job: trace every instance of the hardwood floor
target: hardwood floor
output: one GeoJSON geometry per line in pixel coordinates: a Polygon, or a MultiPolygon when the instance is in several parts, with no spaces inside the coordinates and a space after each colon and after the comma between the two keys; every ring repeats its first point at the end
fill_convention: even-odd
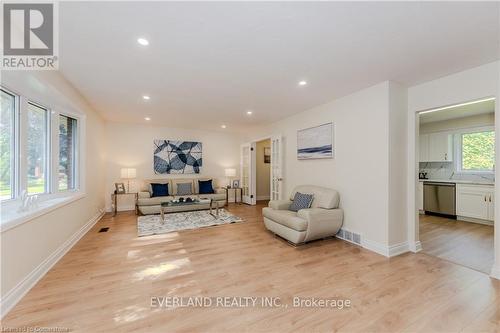
{"type": "Polygon", "coordinates": [[[420,215],[420,240],[422,244],[422,252],[458,264],[489,274],[494,262],[494,231],[492,226],[454,220],[446,218],[426,215],[420,215]]]}
{"type": "Polygon", "coordinates": [[[106,215],[22,300],[3,320],[2,327],[36,326],[65,327],[75,332],[286,332],[402,332],[498,332],[500,328],[500,282],[489,278],[486,274],[424,254],[406,254],[389,259],[338,239],[321,240],[299,247],[293,247],[266,231],[262,225],[261,206],[230,205],[229,210],[247,221],[243,223],[137,238],[136,217],[130,213],[121,213],[116,216],[106,215]],[[352,306],[341,310],[333,308],[256,307],[240,308],[156,308],[151,306],[151,296],[255,296],[279,296],[284,304],[290,304],[293,296],[346,299],[352,301],[352,306]],[[108,233],[98,233],[99,227],[111,227],[108,233]]]}

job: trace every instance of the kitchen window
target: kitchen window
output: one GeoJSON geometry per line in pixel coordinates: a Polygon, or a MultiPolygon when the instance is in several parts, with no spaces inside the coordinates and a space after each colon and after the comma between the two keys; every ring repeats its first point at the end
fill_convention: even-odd
{"type": "Polygon", "coordinates": [[[458,159],[457,171],[464,173],[493,173],[495,166],[495,133],[493,129],[485,129],[481,130],[477,130],[457,133],[458,159]]]}

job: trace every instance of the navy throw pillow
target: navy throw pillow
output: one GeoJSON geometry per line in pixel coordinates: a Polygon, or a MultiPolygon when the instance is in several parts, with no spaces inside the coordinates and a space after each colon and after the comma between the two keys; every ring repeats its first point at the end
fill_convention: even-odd
{"type": "Polygon", "coordinates": [[[199,188],[199,194],[211,194],[215,193],[212,183],[212,179],[204,181],[198,180],[199,188]]]}
{"type": "Polygon", "coordinates": [[[311,194],[305,194],[298,192],[296,192],[294,198],[294,199],[290,207],[290,210],[296,212],[302,209],[305,209],[310,208],[311,205],[313,200],[313,195],[311,194]]]}
{"type": "Polygon", "coordinates": [[[169,196],[168,182],[167,184],[151,183],[152,195],[152,197],[158,197],[165,196],[169,196]]]}

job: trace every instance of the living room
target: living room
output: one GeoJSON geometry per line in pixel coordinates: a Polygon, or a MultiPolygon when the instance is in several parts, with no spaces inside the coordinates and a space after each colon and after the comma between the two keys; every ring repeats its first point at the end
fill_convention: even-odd
{"type": "MultiPolygon", "coordinates": [[[[449,331],[498,331],[499,327],[500,232],[494,227],[494,263],[483,272],[424,253],[419,235],[418,177],[419,173],[419,113],[438,108],[500,97],[500,3],[282,2],[59,2],[46,1],[52,7],[15,7],[16,3],[1,3],[4,13],[12,11],[8,24],[20,18],[14,12],[33,10],[46,19],[53,17],[54,59],[43,53],[39,58],[56,60],[57,68],[19,66],[29,56],[4,52],[1,75],[2,102],[1,229],[1,325],[3,330],[36,329],[83,332],[246,331],[346,331],[350,332],[449,331]],[[270,172],[261,181],[260,162],[270,172]]],[[[25,37],[13,26],[8,42],[19,48],[25,37]]],[[[500,195],[492,196],[494,221],[500,212],[500,195]]],[[[46,35],[35,29],[31,32],[44,44],[46,35]]],[[[494,117],[495,129],[500,127],[500,117],[494,117]]]]}

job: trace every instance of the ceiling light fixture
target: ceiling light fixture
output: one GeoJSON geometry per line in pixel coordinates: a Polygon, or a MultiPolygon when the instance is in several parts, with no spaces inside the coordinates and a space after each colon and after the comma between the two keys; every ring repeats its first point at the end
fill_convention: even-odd
{"type": "Polygon", "coordinates": [[[144,118],[146,121],[150,121],[152,119],[150,117],[146,117],[144,118]]]}
{"type": "Polygon", "coordinates": [[[221,127],[222,129],[226,129],[227,126],[223,124],[222,126],[221,124],[221,127]]]}
{"type": "Polygon", "coordinates": [[[149,45],[149,41],[147,39],[143,38],[138,38],[137,41],[140,45],[145,46],[149,45]]]}
{"type": "Polygon", "coordinates": [[[253,113],[254,112],[250,110],[245,113],[248,115],[252,115],[253,113]]]}
{"type": "Polygon", "coordinates": [[[465,106],[479,103],[488,101],[495,100],[495,97],[489,97],[491,98],[487,98],[479,100],[453,105],[437,108],[425,111],[419,112],[419,114],[423,114],[435,112],[463,106],[465,106]]]}
{"type": "Polygon", "coordinates": [[[307,81],[303,80],[302,80],[298,82],[299,87],[300,86],[304,86],[308,84],[307,81]]]}
{"type": "Polygon", "coordinates": [[[150,100],[150,96],[146,95],[144,95],[142,96],[144,100],[150,100]]]}

